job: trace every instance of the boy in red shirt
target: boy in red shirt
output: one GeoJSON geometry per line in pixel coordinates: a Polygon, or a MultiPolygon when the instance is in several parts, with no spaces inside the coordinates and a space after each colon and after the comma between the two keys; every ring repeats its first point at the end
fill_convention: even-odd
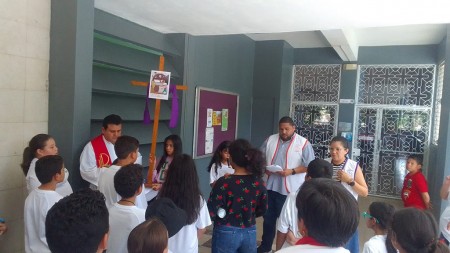
{"type": "Polygon", "coordinates": [[[430,198],[428,193],[428,189],[427,182],[424,175],[422,173],[422,157],[418,155],[413,154],[408,157],[407,161],[406,168],[409,172],[405,177],[402,190],[401,197],[403,201],[405,207],[414,207],[420,209],[431,209],[430,198]]]}

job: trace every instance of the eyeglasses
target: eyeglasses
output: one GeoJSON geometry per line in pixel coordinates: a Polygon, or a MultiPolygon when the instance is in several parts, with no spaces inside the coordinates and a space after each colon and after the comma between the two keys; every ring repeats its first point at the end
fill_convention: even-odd
{"type": "Polygon", "coordinates": [[[373,219],[377,222],[375,223],[379,223],[378,219],[374,217],[368,213],[367,212],[363,212],[362,215],[364,218],[371,219],[373,219]]]}

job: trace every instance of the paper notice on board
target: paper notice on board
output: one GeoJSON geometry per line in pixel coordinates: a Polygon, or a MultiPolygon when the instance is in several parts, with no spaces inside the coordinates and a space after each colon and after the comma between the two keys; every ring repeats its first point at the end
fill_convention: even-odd
{"type": "Polygon", "coordinates": [[[207,127],[205,131],[205,154],[209,154],[213,152],[213,148],[214,134],[214,128],[211,127],[207,127]]]}
{"type": "Polygon", "coordinates": [[[206,127],[212,127],[213,115],[213,109],[209,108],[207,110],[207,123],[206,127]]]}
{"type": "Polygon", "coordinates": [[[213,114],[213,121],[212,125],[215,126],[220,126],[222,121],[222,111],[214,111],[213,114]]]}
{"type": "Polygon", "coordinates": [[[221,130],[223,131],[227,131],[228,129],[228,109],[222,109],[222,125],[221,130]]]}

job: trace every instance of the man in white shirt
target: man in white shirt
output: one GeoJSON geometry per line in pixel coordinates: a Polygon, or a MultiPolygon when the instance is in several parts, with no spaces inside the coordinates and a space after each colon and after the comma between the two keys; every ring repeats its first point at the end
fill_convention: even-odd
{"type": "Polygon", "coordinates": [[[308,164],[315,158],[312,146],[307,139],[295,133],[295,125],[293,121],[290,117],[284,116],[279,121],[279,133],[269,136],[263,144],[261,148],[262,152],[266,155],[266,162],[268,166],[274,165],[280,169],[274,173],[266,172],[268,175],[266,185],[268,192],[268,208],[264,216],[262,241],[257,251],[258,253],[271,252],[273,240],[276,232],[276,222],[287,196],[291,192],[296,192],[304,181],[308,164]]]}
{"type": "MultiPolygon", "coordinates": [[[[98,182],[99,176],[102,170],[111,166],[117,157],[114,148],[114,144],[121,135],[122,129],[122,118],[118,115],[112,114],[105,117],[102,124],[101,134],[87,143],[82,152],[80,158],[80,173],[82,178],[91,184],[91,188],[96,189],[98,182]]],[[[142,164],[142,157],[139,155],[137,162],[138,164],[142,164]]]]}

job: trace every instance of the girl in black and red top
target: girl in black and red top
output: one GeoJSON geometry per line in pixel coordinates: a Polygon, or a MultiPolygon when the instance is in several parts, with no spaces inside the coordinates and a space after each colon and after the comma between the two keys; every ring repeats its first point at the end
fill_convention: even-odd
{"type": "Polygon", "coordinates": [[[235,171],[234,174],[225,176],[218,179],[211,192],[208,202],[208,207],[211,218],[214,222],[214,228],[212,242],[212,253],[219,252],[256,252],[257,247],[256,242],[256,233],[255,218],[263,215],[267,208],[267,191],[262,178],[265,161],[262,153],[258,149],[252,148],[247,140],[239,139],[231,143],[229,149],[231,165],[235,171]]]}

